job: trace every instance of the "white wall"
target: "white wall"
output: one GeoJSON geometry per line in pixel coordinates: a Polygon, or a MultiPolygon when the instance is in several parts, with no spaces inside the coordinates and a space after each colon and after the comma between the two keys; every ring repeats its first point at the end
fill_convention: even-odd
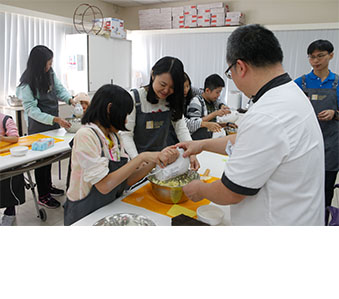
{"type": "MultiPolygon", "coordinates": [[[[339,22],[339,0],[224,0],[223,2],[229,5],[231,11],[240,11],[246,14],[246,24],[257,23],[265,25],[280,24],[298,24],[321,23],[339,22]]],[[[128,29],[139,29],[138,14],[138,10],[143,9],[189,5],[201,3],[208,3],[221,2],[217,0],[193,0],[189,1],[174,3],[167,3],[160,5],[151,5],[135,7],[120,8],[119,13],[120,18],[125,19],[125,27],[128,29]]]]}
{"type": "Polygon", "coordinates": [[[20,0],[0,0],[0,4],[3,4],[22,8],[56,15],[69,18],[72,18],[75,10],[80,4],[85,3],[96,6],[100,9],[105,17],[115,17],[119,18],[119,7],[110,3],[105,2],[98,0],[91,0],[89,1],[79,0],[20,0]]]}

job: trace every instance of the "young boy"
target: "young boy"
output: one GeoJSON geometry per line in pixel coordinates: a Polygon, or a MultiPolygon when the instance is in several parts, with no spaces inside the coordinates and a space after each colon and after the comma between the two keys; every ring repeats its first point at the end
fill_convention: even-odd
{"type": "Polygon", "coordinates": [[[216,121],[216,117],[231,113],[230,112],[229,108],[222,103],[219,99],[220,94],[222,90],[225,85],[224,81],[218,74],[213,74],[205,79],[204,88],[204,92],[200,95],[196,95],[190,102],[187,108],[187,118],[186,124],[191,134],[193,140],[197,140],[204,139],[212,137],[213,132],[220,132],[222,128],[216,121]]]}
{"type": "MultiPolygon", "coordinates": [[[[0,208],[6,208],[3,215],[0,225],[5,226],[9,226],[13,225],[16,217],[15,206],[23,204],[25,202],[24,179],[22,174],[0,181],[0,208]]],[[[7,143],[14,143],[18,142],[19,137],[17,128],[14,122],[11,117],[4,114],[0,113],[0,148],[9,144],[7,143]]]]}
{"type": "MultiPolygon", "coordinates": [[[[324,40],[316,40],[309,45],[307,51],[309,61],[313,69],[310,73],[302,76],[295,80],[298,85],[305,93],[308,97],[313,107],[316,114],[323,134],[325,149],[325,208],[331,206],[335,183],[339,166],[339,117],[338,113],[339,101],[339,97],[338,74],[332,73],[329,69],[329,63],[334,55],[334,48],[331,42],[324,40]]],[[[325,223],[327,226],[328,218],[328,213],[326,210],[325,223]]]]}

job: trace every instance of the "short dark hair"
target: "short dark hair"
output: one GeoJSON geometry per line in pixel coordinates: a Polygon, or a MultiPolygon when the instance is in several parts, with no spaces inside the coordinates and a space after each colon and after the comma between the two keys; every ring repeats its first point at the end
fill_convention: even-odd
{"type": "Polygon", "coordinates": [[[155,79],[155,77],[164,73],[169,73],[173,81],[174,87],[174,93],[167,97],[166,102],[167,100],[171,113],[171,118],[174,122],[182,118],[184,107],[184,67],[181,61],[177,58],[166,56],[156,62],[156,63],[153,67],[147,94],[147,101],[153,104],[157,104],[158,100],[153,89],[153,81],[152,74],[155,79]]]}
{"type": "Polygon", "coordinates": [[[282,63],[283,57],[283,53],[278,40],[273,33],[273,32],[258,24],[251,25],[246,25],[238,27],[229,37],[227,43],[227,62],[231,64],[235,63],[238,58],[256,67],[263,67],[276,64],[277,63],[282,63]]]}
{"type": "Polygon", "coordinates": [[[320,40],[322,39],[314,41],[308,46],[307,50],[307,54],[310,55],[315,51],[317,50],[322,51],[327,51],[330,55],[334,50],[333,44],[330,41],[326,40],[320,40]]]}
{"type": "Polygon", "coordinates": [[[20,86],[27,84],[29,85],[32,92],[35,97],[37,95],[37,91],[42,92],[46,92],[52,87],[54,83],[52,78],[53,76],[53,72],[52,68],[47,72],[45,71],[47,62],[53,58],[53,53],[50,49],[45,46],[41,45],[37,45],[31,49],[27,63],[26,69],[22,75],[20,79],[20,86]]]}
{"type": "Polygon", "coordinates": [[[127,131],[125,124],[126,119],[127,115],[131,113],[133,109],[133,100],[130,94],[126,90],[119,86],[111,84],[107,84],[99,88],[94,95],[89,106],[86,110],[84,115],[82,118],[82,124],[98,122],[105,128],[109,128],[112,126],[118,130],[127,131]],[[107,112],[107,108],[110,103],[111,106],[108,114],[107,112]]]}
{"type": "Polygon", "coordinates": [[[212,91],[217,88],[221,87],[225,87],[225,83],[223,79],[217,74],[213,74],[209,76],[205,79],[204,85],[204,89],[205,91],[207,87],[208,88],[212,91]]]}

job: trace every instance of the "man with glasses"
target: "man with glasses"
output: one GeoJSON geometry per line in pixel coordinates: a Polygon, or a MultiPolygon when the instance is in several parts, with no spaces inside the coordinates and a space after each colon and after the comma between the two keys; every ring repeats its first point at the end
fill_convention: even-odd
{"type": "Polygon", "coordinates": [[[283,55],[279,42],[271,31],[259,25],[246,25],[238,28],[228,37],[227,48],[227,62],[229,66],[226,74],[247,97],[252,98],[253,104],[239,122],[238,135],[231,135],[220,138],[179,143],[178,146],[185,148],[185,156],[199,153],[204,150],[224,154],[226,146],[230,148],[228,142],[233,143],[232,153],[225,165],[225,169],[221,179],[212,183],[206,183],[196,180],[183,187],[184,192],[191,200],[196,201],[206,198],[219,205],[231,205],[231,220],[233,225],[323,225],[324,221],[323,191],[324,169],[324,149],[321,131],[311,105],[304,94],[285,72],[282,65],[283,55]]]}
{"type": "MultiPolygon", "coordinates": [[[[308,97],[313,107],[319,122],[323,135],[325,147],[325,208],[331,205],[334,192],[334,187],[339,167],[339,119],[338,115],[339,99],[339,89],[338,80],[339,76],[329,70],[329,63],[334,55],[334,48],[331,42],[324,40],[316,40],[309,45],[307,51],[309,61],[313,69],[310,73],[302,76],[295,80],[295,81],[308,97]]],[[[329,214],[326,209],[325,225],[328,222],[329,214]]]]}

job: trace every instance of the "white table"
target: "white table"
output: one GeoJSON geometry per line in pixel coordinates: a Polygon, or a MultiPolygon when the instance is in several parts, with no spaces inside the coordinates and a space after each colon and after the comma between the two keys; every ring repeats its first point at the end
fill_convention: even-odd
{"type": "MultiPolygon", "coordinates": [[[[171,218],[167,216],[150,211],[144,208],[139,207],[123,202],[122,203],[122,199],[144,185],[141,185],[133,190],[117,199],[109,205],[105,206],[98,210],[83,218],[77,222],[72,225],[77,226],[90,226],[99,220],[107,216],[119,213],[134,213],[143,215],[149,217],[156,225],[165,226],[171,226],[171,218]]],[[[211,169],[210,176],[221,177],[227,157],[225,156],[212,153],[208,152],[204,152],[198,155],[198,159],[201,165],[200,171],[198,172],[202,174],[207,168],[211,169]]],[[[221,225],[230,225],[230,213],[229,206],[223,206],[217,205],[225,212],[224,218],[221,225]]]]}
{"type": "Polygon", "coordinates": [[[64,153],[70,152],[69,142],[74,136],[74,134],[67,133],[66,129],[60,128],[62,129],[50,130],[52,131],[41,132],[41,134],[51,137],[59,138],[64,140],[54,144],[54,146],[44,151],[35,151],[29,150],[25,156],[17,157],[10,155],[4,156],[0,156],[0,178],[4,174],[10,169],[15,168],[19,169],[23,166],[29,163],[34,162],[41,161],[42,159],[49,158],[56,155],[64,153]]]}
{"type": "Polygon", "coordinates": [[[53,163],[69,157],[71,152],[69,145],[69,143],[74,136],[74,134],[67,133],[65,129],[62,128],[60,129],[43,132],[41,134],[51,137],[58,138],[64,140],[55,143],[54,146],[44,151],[33,151],[30,149],[25,156],[16,157],[11,155],[4,156],[0,156],[0,180],[1,180],[20,174],[27,173],[29,184],[29,188],[31,189],[35,203],[36,208],[38,217],[43,221],[47,220],[47,215],[43,208],[40,208],[38,205],[37,200],[34,189],[35,185],[31,178],[30,171],[39,167],[53,163]]]}

